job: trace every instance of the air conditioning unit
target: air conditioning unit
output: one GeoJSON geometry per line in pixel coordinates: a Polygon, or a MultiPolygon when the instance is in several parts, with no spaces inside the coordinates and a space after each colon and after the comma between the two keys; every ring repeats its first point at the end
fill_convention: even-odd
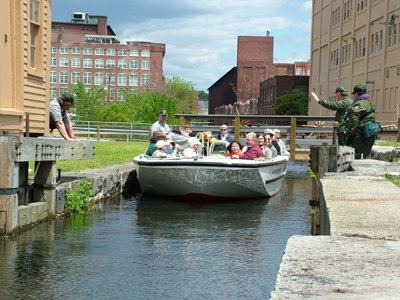
{"type": "Polygon", "coordinates": [[[87,15],[86,13],[76,12],[72,12],[71,17],[71,21],[78,22],[85,22],[86,20],[86,15],[87,15]]]}

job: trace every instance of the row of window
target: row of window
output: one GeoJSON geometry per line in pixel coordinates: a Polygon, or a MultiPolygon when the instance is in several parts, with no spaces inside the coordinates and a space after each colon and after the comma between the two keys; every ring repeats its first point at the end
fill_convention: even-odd
{"type": "MultiPolygon", "coordinates": [[[[57,94],[57,87],[50,87],[50,99],[55,99],[62,95],[65,92],[69,91],[69,88],[67,87],[59,87],[58,92],[57,94]]],[[[117,90],[118,95],[117,93],[118,100],[123,101],[125,100],[125,95],[123,91],[125,89],[121,88],[117,90]]],[[[115,89],[111,88],[110,87],[109,94],[109,99],[110,101],[114,101],[115,99],[115,89]]],[[[91,89],[89,88],[85,88],[85,91],[87,92],[91,89]]],[[[131,92],[134,91],[132,88],[131,92]]],[[[70,109],[73,110],[73,109],[74,108],[70,109]]]]}
{"type": "MultiPolygon", "coordinates": [[[[348,0],[344,2],[343,8],[343,21],[345,21],[350,18],[352,17],[353,12],[353,0],[348,0]]],[[[335,26],[341,22],[341,6],[338,7],[332,10],[332,27],[335,26]]],[[[368,0],[354,0],[355,1],[357,1],[356,11],[359,12],[363,10],[367,7],[368,3],[368,0]]]]}
{"type": "MultiPolygon", "coordinates": [[[[95,55],[104,55],[115,56],[116,54],[116,49],[110,49],[96,48],[95,51],[95,55]]],[[[93,55],[93,49],[91,48],[83,48],[83,54],[86,55],[93,55]]],[[[68,47],[60,47],[60,54],[69,54],[70,48],[68,47]]],[[[118,52],[118,56],[127,56],[128,54],[128,50],[124,49],[119,49],[118,52]]],[[[129,56],[139,56],[139,50],[135,49],[131,50],[129,50],[129,56]]],[[[81,54],[81,48],[75,47],[71,49],[71,54],[81,54]]],[[[150,57],[150,50],[141,50],[141,56],[144,57],[150,57]]],[[[51,53],[53,54],[57,54],[57,47],[52,46],[51,49],[51,53]]]]}
{"type": "Polygon", "coordinates": [[[275,86],[271,86],[261,90],[260,99],[260,106],[261,108],[265,107],[269,107],[271,105],[275,103],[275,86]]]}
{"type": "Polygon", "coordinates": [[[398,40],[400,45],[400,31],[399,34],[398,39],[397,39],[398,29],[398,24],[394,24],[388,28],[388,48],[392,47],[397,45],[397,40],[398,40]]]}
{"type": "MultiPolygon", "coordinates": [[[[59,84],[67,84],[71,83],[75,84],[79,81],[82,81],[84,85],[93,85],[93,74],[90,72],[83,72],[83,77],[81,78],[81,72],[71,72],[71,80],[69,80],[69,72],[65,71],[61,71],[59,74],[59,84]]],[[[129,86],[139,86],[139,78],[138,74],[132,74],[118,73],[118,86],[127,86],[127,80],[129,80],[129,86]]],[[[110,85],[115,86],[115,74],[112,73],[111,75],[102,73],[94,73],[94,85],[110,85]]],[[[57,71],[50,71],[50,84],[57,84],[57,71]]],[[[150,78],[150,74],[142,74],[140,84],[145,84],[150,78]]]]}
{"type": "MultiPolygon", "coordinates": [[[[106,60],[106,66],[103,59],[96,59],[94,65],[95,68],[115,68],[115,60],[106,60]]],[[[81,58],[71,58],[71,67],[81,68],[81,58]]],[[[59,67],[69,67],[69,58],[59,58],[59,67]]],[[[83,68],[93,68],[93,64],[92,59],[83,59],[83,68]]],[[[134,69],[139,70],[139,61],[133,61],[129,61],[129,69],[134,69]]],[[[125,60],[119,60],[117,68],[122,69],[127,69],[128,62],[125,60]]],[[[150,70],[150,61],[141,61],[141,70],[150,70]]],[[[57,67],[57,58],[51,56],[51,67],[57,67]]]]}

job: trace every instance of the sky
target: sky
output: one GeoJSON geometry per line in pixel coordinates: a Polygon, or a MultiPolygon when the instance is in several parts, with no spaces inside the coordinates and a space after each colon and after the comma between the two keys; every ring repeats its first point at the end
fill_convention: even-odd
{"type": "Polygon", "coordinates": [[[205,91],[221,77],[236,65],[237,55],[237,36],[266,36],[267,30],[274,39],[274,61],[281,63],[292,63],[296,61],[308,61],[310,57],[310,48],[312,1],[298,0],[149,0],[142,1],[132,0],[52,0],[52,20],[70,22],[72,12],[83,12],[92,15],[104,15],[108,17],[108,22],[122,43],[133,40],[154,42],[166,44],[166,53],[164,59],[164,76],[170,78],[177,76],[196,85],[196,89],[205,91]]]}

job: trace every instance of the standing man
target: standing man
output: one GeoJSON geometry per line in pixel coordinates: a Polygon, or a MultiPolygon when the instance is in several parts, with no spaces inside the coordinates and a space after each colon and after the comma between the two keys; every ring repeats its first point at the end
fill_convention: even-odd
{"type": "Polygon", "coordinates": [[[369,121],[375,122],[376,118],[375,111],[375,105],[371,102],[370,97],[366,92],[366,85],[359,84],[354,87],[353,95],[355,99],[354,101],[347,110],[344,116],[345,126],[346,144],[355,148],[356,159],[364,158],[365,159],[370,158],[371,149],[375,141],[375,136],[370,136],[369,138],[365,138],[363,134],[364,124],[369,121]]]}
{"type": "Polygon", "coordinates": [[[247,148],[246,152],[242,155],[232,155],[232,158],[239,159],[243,159],[252,160],[259,157],[264,157],[264,155],[262,151],[257,142],[257,135],[253,132],[251,132],[246,135],[246,144],[247,148]]]}
{"type": "Polygon", "coordinates": [[[312,97],[322,106],[331,110],[336,110],[335,121],[339,124],[337,132],[338,134],[338,145],[345,146],[345,135],[344,131],[345,127],[343,118],[346,111],[353,102],[348,96],[348,91],[346,87],[342,86],[338,86],[336,89],[335,94],[337,102],[333,102],[320,99],[318,97],[314,92],[311,92],[312,97]]]}
{"type": "Polygon", "coordinates": [[[74,98],[72,93],[68,92],[64,92],[59,98],[50,102],[50,120],[49,124],[50,128],[50,132],[57,128],[60,133],[65,140],[79,141],[75,136],[73,130],[72,124],[70,121],[68,111],[74,104],[74,98]]]}
{"type": "Polygon", "coordinates": [[[166,109],[159,112],[159,120],[154,123],[150,128],[150,132],[149,137],[152,137],[155,131],[158,130],[162,130],[169,140],[170,138],[171,140],[171,130],[167,123],[166,124],[168,116],[166,109]]]}
{"type": "Polygon", "coordinates": [[[234,138],[232,137],[228,131],[228,129],[227,125],[222,125],[220,128],[220,133],[219,133],[214,137],[218,140],[221,140],[226,141],[230,143],[232,142],[234,138]]]}

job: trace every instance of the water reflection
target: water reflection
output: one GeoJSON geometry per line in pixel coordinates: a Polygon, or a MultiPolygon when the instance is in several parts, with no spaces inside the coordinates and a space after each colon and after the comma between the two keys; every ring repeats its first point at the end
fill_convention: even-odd
{"type": "Polygon", "coordinates": [[[288,175],[280,193],[272,199],[253,199],[216,203],[194,204],[170,199],[131,195],[115,197],[101,204],[95,212],[87,216],[41,224],[7,241],[1,241],[0,258],[0,279],[2,283],[0,299],[152,299],[202,299],[206,298],[231,299],[249,298],[254,299],[266,299],[274,285],[278,269],[287,240],[292,234],[309,234],[308,202],[311,192],[311,181],[305,173],[307,166],[301,162],[290,162],[288,175]]]}

